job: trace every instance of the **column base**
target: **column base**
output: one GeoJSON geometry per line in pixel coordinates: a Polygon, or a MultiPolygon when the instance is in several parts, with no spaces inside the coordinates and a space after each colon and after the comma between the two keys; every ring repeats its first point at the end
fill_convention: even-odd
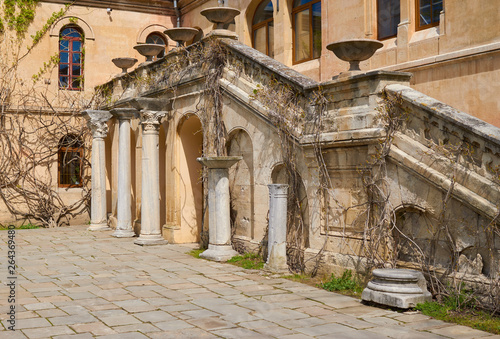
{"type": "Polygon", "coordinates": [[[287,262],[286,249],[286,242],[282,242],[281,244],[276,244],[272,247],[271,252],[268,259],[266,264],[264,265],[264,269],[270,271],[274,273],[289,273],[287,262]]]}
{"type": "Polygon", "coordinates": [[[140,235],[134,242],[134,244],[142,246],[143,246],[165,245],[169,243],[160,235],[140,235]]]}
{"type": "Polygon", "coordinates": [[[200,254],[200,257],[209,260],[221,262],[226,261],[230,259],[235,256],[239,255],[239,253],[233,249],[231,245],[215,245],[209,244],[209,248],[207,250],[200,254]]]}
{"type": "Polygon", "coordinates": [[[286,274],[290,272],[288,268],[288,266],[284,267],[278,267],[270,265],[271,264],[265,263],[263,269],[265,270],[273,273],[282,274],[286,274]]]}
{"type": "Polygon", "coordinates": [[[107,225],[109,224],[91,224],[88,228],[87,230],[90,231],[104,231],[113,230],[107,225]]]}
{"type": "Polygon", "coordinates": [[[116,230],[112,235],[113,237],[122,238],[126,238],[135,237],[136,235],[134,231],[133,230],[129,230],[117,229],[116,230]]]}

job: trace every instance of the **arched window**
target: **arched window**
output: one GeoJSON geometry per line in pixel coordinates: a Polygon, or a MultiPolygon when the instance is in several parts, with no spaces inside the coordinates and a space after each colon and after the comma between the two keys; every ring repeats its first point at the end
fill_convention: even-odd
{"type": "Polygon", "coordinates": [[[263,0],[257,8],[252,23],[252,43],[254,48],[267,55],[274,58],[274,37],[273,14],[273,5],[271,0],[263,0]]]}
{"type": "Polygon", "coordinates": [[[321,32],[321,0],[294,0],[292,12],[293,40],[293,62],[298,63],[318,58],[321,56],[322,45],[321,32]]]}
{"type": "Polygon", "coordinates": [[[58,174],[59,187],[82,187],[82,175],[83,153],[83,144],[77,136],[69,134],[63,137],[59,142],[58,159],[58,168],[59,176],[58,174]]]}
{"type": "MultiPolygon", "coordinates": [[[[162,46],[166,46],[166,41],[164,37],[158,33],[152,33],[148,35],[146,39],[146,43],[164,45],[162,46]]],[[[152,58],[153,61],[155,61],[165,56],[165,50],[164,50],[157,56],[152,58]]]]}
{"type": "Polygon", "coordinates": [[[76,90],[83,90],[83,34],[80,28],[76,26],[66,26],[61,29],[59,37],[59,86],[60,89],[76,90]]]}
{"type": "Polygon", "coordinates": [[[377,0],[377,36],[379,40],[398,36],[397,35],[397,29],[400,22],[400,0],[377,0]]]}

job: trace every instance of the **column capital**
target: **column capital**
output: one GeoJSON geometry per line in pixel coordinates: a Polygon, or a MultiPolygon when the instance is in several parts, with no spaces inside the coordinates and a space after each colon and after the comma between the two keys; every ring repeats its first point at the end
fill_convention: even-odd
{"type": "Polygon", "coordinates": [[[162,119],[167,113],[166,111],[156,111],[142,110],[140,113],[140,118],[143,131],[154,131],[158,132],[159,131],[160,123],[162,119]]]}
{"type": "Polygon", "coordinates": [[[212,169],[218,169],[229,168],[240,160],[242,160],[242,156],[214,156],[210,157],[204,157],[196,158],[198,159],[196,160],[205,166],[212,169]]]}
{"type": "Polygon", "coordinates": [[[104,138],[107,136],[108,130],[107,122],[112,116],[109,111],[99,110],[86,110],[81,113],[87,121],[88,126],[92,132],[93,138],[104,138]]]}
{"type": "Polygon", "coordinates": [[[135,118],[139,118],[139,111],[135,108],[115,108],[111,110],[110,111],[110,112],[113,116],[119,120],[130,120],[135,118]]]}
{"type": "Polygon", "coordinates": [[[289,185],[287,184],[268,184],[270,198],[271,197],[273,196],[278,198],[281,197],[287,197],[288,195],[288,189],[289,185]]]}

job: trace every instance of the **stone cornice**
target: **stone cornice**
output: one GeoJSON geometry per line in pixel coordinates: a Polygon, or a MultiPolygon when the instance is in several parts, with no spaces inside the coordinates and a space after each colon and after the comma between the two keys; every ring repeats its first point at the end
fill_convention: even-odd
{"type": "MultiPolygon", "coordinates": [[[[83,6],[97,8],[110,8],[114,10],[121,10],[160,15],[175,16],[175,12],[173,6],[173,2],[170,0],[117,0],[109,1],[87,0],[76,0],[73,6],[83,6]]],[[[50,3],[65,4],[69,1],[65,0],[42,0],[42,2],[50,3]]]]}
{"type": "Polygon", "coordinates": [[[139,117],[139,113],[137,109],[133,108],[117,108],[110,110],[110,112],[113,116],[119,120],[128,120],[132,119],[137,118],[139,117]]]}

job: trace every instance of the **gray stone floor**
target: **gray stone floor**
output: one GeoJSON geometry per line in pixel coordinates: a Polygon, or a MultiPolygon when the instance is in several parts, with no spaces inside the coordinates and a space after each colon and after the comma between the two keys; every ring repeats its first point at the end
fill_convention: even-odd
{"type": "Polygon", "coordinates": [[[416,313],[398,313],[367,306],[354,299],[277,277],[269,277],[260,272],[246,270],[227,264],[221,264],[194,258],[186,254],[191,247],[175,245],[141,247],[133,244],[131,239],[118,239],[110,237],[111,231],[91,233],[83,226],[55,229],[23,230],[16,233],[16,258],[18,266],[18,287],[16,292],[18,312],[15,332],[5,330],[8,306],[6,231],[1,231],[1,264],[0,316],[3,327],[0,338],[257,338],[396,338],[400,339],[439,338],[500,338],[487,333],[460,326],[444,323],[416,313]]]}

